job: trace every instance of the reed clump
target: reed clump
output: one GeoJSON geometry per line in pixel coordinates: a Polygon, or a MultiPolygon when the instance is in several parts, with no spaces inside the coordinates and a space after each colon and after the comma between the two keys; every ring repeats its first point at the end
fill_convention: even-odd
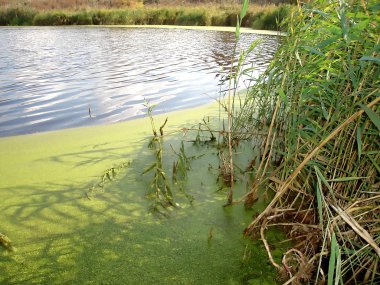
{"type": "Polygon", "coordinates": [[[379,228],[380,214],[380,146],[379,142],[380,126],[379,16],[376,1],[314,1],[292,11],[286,21],[287,36],[269,68],[257,83],[248,92],[247,98],[241,110],[235,113],[233,131],[243,138],[250,138],[260,149],[260,154],[253,158],[255,171],[249,191],[240,201],[245,201],[247,207],[251,206],[259,188],[264,187],[274,195],[268,206],[244,231],[246,235],[260,235],[268,252],[271,263],[282,273],[288,284],[323,283],[334,284],[377,284],[380,279],[380,232],[379,228]],[[284,254],[282,261],[274,260],[265,238],[265,228],[282,226],[294,242],[293,247],[284,254]],[[259,132],[265,131],[266,136],[250,135],[259,132]]]}

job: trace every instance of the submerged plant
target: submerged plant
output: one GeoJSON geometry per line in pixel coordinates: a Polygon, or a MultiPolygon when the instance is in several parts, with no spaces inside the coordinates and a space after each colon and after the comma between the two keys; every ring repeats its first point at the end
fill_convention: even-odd
{"type": "Polygon", "coordinates": [[[187,179],[187,172],[191,169],[190,158],[186,155],[185,150],[184,143],[182,140],[180,148],[178,153],[172,148],[173,151],[178,158],[177,161],[173,162],[173,180],[174,182],[178,182],[179,180],[183,180],[187,179]]]}
{"type": "Polygon", "coordinates": [[[216,138],[214,133],[220,133],[220,131],[215,130],[211,130],[209,116],[207,119],[203,118],[202,122],[199,123],[197,129],[192,129],[186,128],[182,130],[187,132],[192,130],[197,132],[195,139],[195,140],[190,141],[196,146],[218,146],[216,138]],[[210,136],[207,135],[209,132],[210,136]]]}
{"type": "Polygon", "coordinates": [[[171,190],[170,182],[169,178],[164,170],[163,163],[163,147],[162,143],[163,137],[163,129],[167,122],[167,118],[164,123],[160,128],[160,136],[158,134],[153,117],[152,112],[155,106],[149,104],[149,102],[145,101],[145,105],[147,108],[147,114],[150,120],[153,136],[148,145],[148,147],[154,150],[155,155],[155,159],[153,163],[148,167],[144,170],[142,174],[145,174],[149,172],[153,172],[153,177],[150,186],[154,193],[155,198],[155,202],[153,206],[152,205],[152,210],[159,211],[159,206],[165,208],[168,206],[175,206],[173,200],[173,196],[171,190]]]}
{"type": "Polygon", "coordinates": [[[188,194],[185,190],[185,186],[188,178],[188,173],[191,169],[191,160],[195,159],[196,157],[195,156],[189,157],[186,155],[184,143],[185,142],[181,141],[179,152],[175,151],[171,145],[173,151],[178,158],[177,161],[173,162],[172,180],[174,185],[177,185],[179,189],[185,196],[189,201],[191,203],[193,202],[194,198],[193,196],[188,194]]]}
{"type": "Polygon", "coordinates": [[[104,171],[102,175],[100,177],[100,181],[96,184],[91,187],[86,193],[86,197],[89,199],[98,191],[99,191],[103,190],[107,182],[112,182],[116,177],[119,172],[126,168],[130,166],[131,162],[124,162],[119,164],[104,171]]]}

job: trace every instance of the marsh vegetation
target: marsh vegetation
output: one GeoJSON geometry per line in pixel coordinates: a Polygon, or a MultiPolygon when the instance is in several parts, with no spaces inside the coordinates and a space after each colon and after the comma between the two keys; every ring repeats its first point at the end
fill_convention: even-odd
{"type": "MultiPolygon", "coordinates": [[[[227,1],[223,3],[193,3],[183,4],[173,3],[149,5],[144,5],[141,3],[116,3],[108,5],[109,2],[103,4],[99,4],[87,5],[79,3],[76,5],[72,4],[62,5],[54,1],[50,6],[47,0],[45,3],[36,2],[26,3],[26,5],[11,5],[11,3],[0,5],[0,25],[35,25],[39,26],[64,25],[175,25],[198,26],[230,26],[234,27],[236,24],[236,16],[240,11],[240,4],[227,1]]],[[[271,30],[278,30],[278,23],[287,15],[290,8],[289,4],[277,5],[272,4],[260,5],[254,4],[248,10],[246,16],[242,22],[242,26],[256,29],[271,30]]]]}

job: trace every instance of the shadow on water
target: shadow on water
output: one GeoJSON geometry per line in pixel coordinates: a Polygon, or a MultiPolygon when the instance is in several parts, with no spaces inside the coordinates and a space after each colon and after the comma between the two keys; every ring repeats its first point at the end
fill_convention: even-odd
{"type": "MultiPolygon", "coordinates": [[[[120,151],[126,150],[130,148],[130,145],[127,145],[119,147],[107,147],[106,144],[102,144],[101,148],[98,149],[95,147],[92,149],[84,151],[71,152],[60,155],[54,155],[48,158],[51,162],[55,162],[61,164],[70,164],[68,165],[74,164],[74,167],[84,166],[104,162],[105,156],[109,160],[120,160],[120,151]]],[[[44,158],[42,161],[47,160],[44,158]]]]}
{"type": "MultiPolygon", "coordinates": [[[[69,176],[65,181],[17,185],[13,187],[0,189],[3,200],[0,206],[0,218],[2,229],[13,241],[17,251],[10,254],[0,247],[0,284],[153,284],[237,284],[274,284],[275,272],[267,261],[266,253],[260,242],[253,242],[242,238],[242,230],[250,220],[253,212],[246,213],[241,206],[223,208],[225,193],[217,191],[215,170],[218,166],[218,159],[215,149],[199,148],[188,143],[189,155],[206,153],[194,161],[189,175],[186,190],[196,199],[191,205],[180,192],[175,194],[181,208],[168,210],[169,218],[159,218],[148,211],[151,201],[145,196],[149,190],[149,175],[141,176],[142,170],[151,163],[153,152],[145,147],[140,148],[130,166],[122,170],[114,181],[106,184],[104,188],[98,190],[92,198],[88,199],[85,194],[91,183],[96,183],[96,178],[88,184],[71,182],[69,176]]],[[[73,163],[72,157],[79,157],[81,162],[73,167],[79,167],[100,161],[104,157],[112,157],[118,155],[114,148],[104,144],[98,150],[71,152],[46,158],[57,163],[73,163]]],[[[166,140],[166,167],[170,167],[175,155],[170,149],[170,143],[176,149],[179,144],[179,140],[166,140]]],[[[274,235],[270,238],[273,243],[281,237],[274,235]]]]}

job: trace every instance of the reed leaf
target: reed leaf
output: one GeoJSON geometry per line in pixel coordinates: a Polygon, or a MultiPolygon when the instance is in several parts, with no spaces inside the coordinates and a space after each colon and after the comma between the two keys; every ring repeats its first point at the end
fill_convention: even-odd
{"type": "MultiPolygon", "coordinates": [[[[320,259],[319,266],[311,262],[309,271],[291,271],[293,279],[286,281],[300,284],[324,282],[324,275],[328,280],[328,284],[361,283],[380,279],[380,273],[368,264],[375,264],[378,253],[379,232],[374,221],[380,218],[379,211],[374,210],[380,201],[378,190],[380,151],[379,135],[380,125],[379,104],[380,76],[378,57],[378,10],[374,8],[375,1],[332,1],[327,4],[321,0],[316,0],[294,9],[286,21],[287,34],[272,63],[255,85],[250,88],[235,125],[235,130],[251,132],[258,129],[267,133],[265,137],[252,137],[252,141],[258,143],[255,147],[261,148],[260,165],[269,165],[268,169],[252,182],[253,190],[262,187],[273,190],[273,197],[266,208],[247,227],[244,233],[254,235],[258,228],[271,217],[275,221],[297,217],[304,225],[318,226],[319,230],[302,235],[302,242],[297,238],[297,247],[309,260],[320,259]],[[322,257],[330,259],[330,268],[322,267],[322,257]],[[266,143],[271,142],[270,153],[266,143]]],[[[250,197],[248,192],[242,199],[250,197]]],[[[290,228],[289,233],[295,232],[290,228]]]]}
{"type": "Polygon", "coordinates": [[[373,111],[371,109],[364,105],[363,104],[359,104],[360,106],[366,113],[371,120],[378,129],[380,132],[380,116],[373,111]]]}
{"type": "Polygon", "coordinates": [[[244,0],[242,8],[240,14],[240,19],[242,20],[245,16],[247,12],[248,8],[249,0],[244,0]]]}
{"type": "Polygon", "coordinates": [[[333,231],[332,235],[331,244],[330,255],[328,273],[328,285],[332,285],[335,283],[334,280],[334,275],[336,268],[337,255],[336,253],[338,249],[338,246],[335,233],[333,231]]]}

